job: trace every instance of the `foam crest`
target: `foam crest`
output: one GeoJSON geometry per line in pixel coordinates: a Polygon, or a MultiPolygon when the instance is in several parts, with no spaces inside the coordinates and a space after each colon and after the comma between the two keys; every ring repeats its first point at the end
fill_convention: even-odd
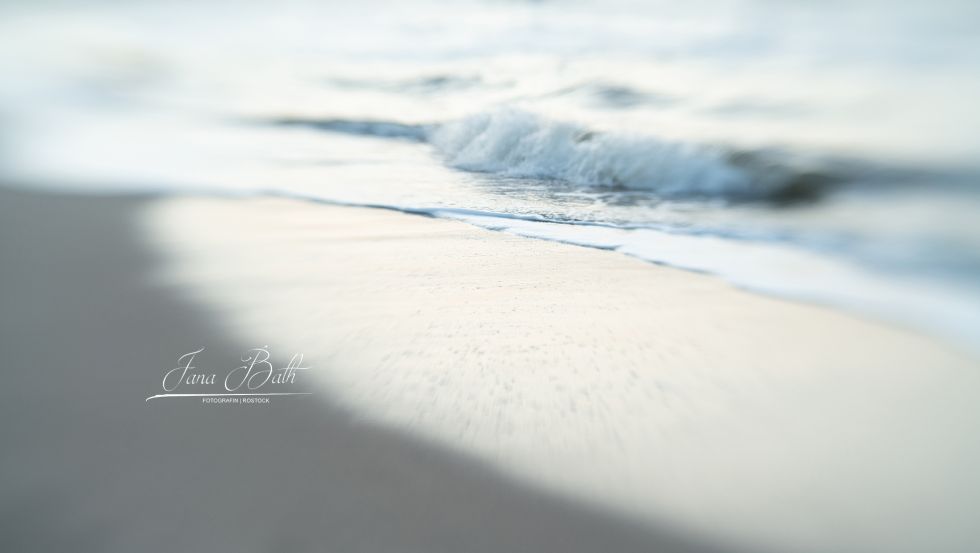
{"type": "Polygon", "coordinates": [[[665,140],[654,136],[602,133],[571,123],[554,121],[520,110],[504,109],[479,114],[430,128],[428,139],[450,166],[463,170],[496,174],[503,176],[561,180],[576,185],[651,191],[665,198],[702,197],[737,199],[778,199],[809,195],[827,179],[814,179],[793,169],[766,161],[762,155],[735,151],[719,146],[665,140]]]}

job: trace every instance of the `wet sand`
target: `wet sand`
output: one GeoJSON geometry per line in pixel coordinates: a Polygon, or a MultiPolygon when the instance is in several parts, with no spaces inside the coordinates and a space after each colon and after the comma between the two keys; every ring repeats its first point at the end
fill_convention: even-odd
{"type": "Polygon", "coordinates": [[[310,373],[320,392],[358,417],[478,459],[535,489],[545,489],[650,525],[683,529],[684,534],[756,550],[862,552],[971,551],[980,535],[970,520],[980,488],[980,443],[964,437],[980,435],[980,363],[956,347],[900,327],[825,307],[772,298],[738,289],[718,278],[651,264],[616,253],[488,231],[458,222],[378,209],[345,207],[279,198],[175,198],[149,204],[140,221],[141,238],[162,256],[154,278],[214,317],[240,344],[269,344],[277,352],[302,352],[315,364],[310,373]]]}
{"type": "Polygon", "coordinates": [[[234,361],[249,344],[237,343],[217,326],[209,312],[191,304],[154,276],[162,260],[138,238],[137,220],[155,200],[69,197],[0,190],[0,345],[5,365],[0,393],[0,537],[5,551],[151,552],[160,551],[502,552],[535,551],[705,551],[667,533],[640,527],[514,482],[484,464],[353,417],[323,394],[273,402],[264,406],[207,406],[191,400],[144,401],[159,388],[162,371],[174,365],[176,354],[207,345],[208,362],[234,361]]]}
{"type": "Polygon", "coordinates": [[[647,264],[618,254],[492,232],[455,222],[377,210],[338,207],[283,199],[129,198],[64,196],[1,190],[0,195],[0,265],[3,271],[0,346],[7,362],[0,394],[0,534],[11,550],[144,551],[708,551],[712,548],[787,551],[970,551],[980,540],[972,520],[980,481],[973,469],[980,460],[978,404],[980,376],[976,360],[934,339],[838,311],[750,294],[713,277],[647,264]],[[306,355],[312,395],[276,399],[265,405],[208,405],[191,398],[146,401],[181,354],[204,346],[200,366],[227,367],[256,345],[269,345],[279,365],[294,351],[306,355]]]}

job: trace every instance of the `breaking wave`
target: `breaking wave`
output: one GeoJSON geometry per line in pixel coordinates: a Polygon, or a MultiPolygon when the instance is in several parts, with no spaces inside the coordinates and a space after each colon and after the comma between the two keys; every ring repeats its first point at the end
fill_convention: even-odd
{"type": "Polygon", "coordinates": [[[273,124],[306,127],[332,132],[429,143],[447,165],[460,170],[512,177],[553,180],[580,186],[651,192],[662,198],[700,198],[746,201],[792,202],[815,199],[840,179],[833,172],[800,167],[789,162],[790,156],[773,152],[735,150],[721,146],[667,140],[651,136],[598,132],[573,123],[550,120],[528,112],[514,109],[501,109],[443,123],[429,124],[409,124],[381,121],[333,119],[276,119],[273,124]]]}
{"type": "Polygon", "coordinates": [[[575,124],[553,121],[519,110],[499,110],[432,127],[427,139],[443,157],[447,164],[458,169],[509,176],[560,180],[579,185],[650,191],[667,198],[704,197],[737,200],[789,200],[813,198],[836,179],[828,173],[797,169],[779,163],[774,156],[759,152],[734,151],[723,147],[665,140],[654,137],[596,132],[575,124]]]}

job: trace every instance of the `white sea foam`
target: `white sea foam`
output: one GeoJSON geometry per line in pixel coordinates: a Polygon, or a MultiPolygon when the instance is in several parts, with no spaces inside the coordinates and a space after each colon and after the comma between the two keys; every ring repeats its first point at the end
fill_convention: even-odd
{"type": "Polygon", "coordinates": [[[501,107],[446,122],[417,124],[378,120],[282,118],[273,120],[274,125],[311,128],[324,131],[388,139],[404,139],[429,143],[448,166],[461,170],[510,177],[558,181],[576,186],[651,192],[662,198],[717,198],[741,200],[778,199],[794,194],[819,194],[821,186],[832,180],[829,174],[813,176],[812,170],[792,167],[786,154],[742,151],[720,145],[667,139],[651,134],[597,131],[580,124],[550,119],[528,111],[501,107]]]}
{"type": "Polygon", "coordinates": [[[778,187],[779,181],[762,182],[748,171],[729,162],[722,148],[659,139],[655,137],[600,133],[575,124],[549,120],[522,110],[502,109],[482,113],[434,127],[428,138],[449,165],[460,169],[517,177],[556,179],[579,185],[649,190],[666,197],[698,195],[711,196],[752,196],[771,192],[763,187],[778,187]]]}
{"type": "Polygon", "coordinates": [[[433,209],[428,212],[437,217],[455,219],[485,228],[535,238],[615,251],[650,262],[716,275],[742,288],[777,296],[837,306],[869,316],[898,322],[906,326],[946,338],[979,355],[980,314],[974,306],[980,305],[980,295],[975,290],[950,284],[941,289],[922,277],[892,275],[888,280],[855,264],[784,244],[748,241],[718,236],[700,236],[667,232],[649,228],[626,229],[610,226],[545,222],[526,218],[501,217],[496,214],[449,209],[433,209]]]}

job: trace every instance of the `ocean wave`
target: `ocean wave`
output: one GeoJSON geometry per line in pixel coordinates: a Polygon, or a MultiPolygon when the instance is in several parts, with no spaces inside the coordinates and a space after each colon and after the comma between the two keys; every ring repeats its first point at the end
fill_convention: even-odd
{"type": "Polygon", "coordinates": [[[521,110],[501,110],[474,115],[464,119],[431,127],[427,139],[443,157],[447,164],[458,169],[508,176],[558,180],[579,185],[650,191],[664,198],[701,197],[735,200],[763,200],[788,201],[814,198],[836,180],[834,175],[816,170],[796,168],[781,162],[775,153],[738,151],[720,146],[665,140],[656,137],[596,132],[576,124],[549,120],[521,110]]]}
{"type": "Polygon", "coordinates": [[[735,150],[721,146],[667,140],[652,136],[597,132],[577,124],[552,120],[521,110],[501,109],[443,123],[415,124],[368,120],[283,118],[272,120],[275,125],[306,127],[326,131],[390,139],[401,139],[428,143],[448,166],[461,170],[508,177],[552,180],[584,187],[645,191],[667,199],[692,198],[789,203],[815,199],[840,180],[840,176],[824,168],[804,167],[790,162],[791,156],[781,152],[735,150]]]}

